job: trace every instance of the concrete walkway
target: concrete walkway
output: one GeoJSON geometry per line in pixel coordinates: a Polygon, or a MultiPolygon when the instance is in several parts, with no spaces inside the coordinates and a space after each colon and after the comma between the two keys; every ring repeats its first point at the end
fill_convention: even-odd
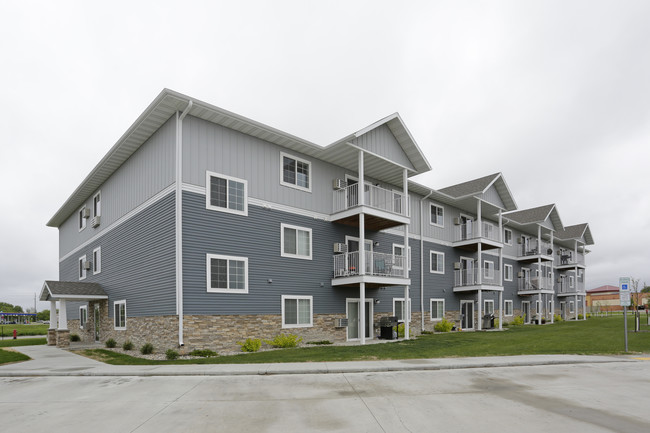
{"type": "Polygon", "coordinates": [[[368,361],[291,363],[187,365],[159,365],[117,366],[106,364],[51,346],[42,345],[17,347],[12,348],[28,356],[33,360],[0,366],[0,377],[57,376],[220,376],[245,375],[308,374],[384,372],[393,371],[444,370],[473,368],[584,364],[620,362],[634,362],[645,358],[650,359],[647,355],[625,356],[548,355],[534,355],[487,357],[422,359],[368,361]]]}

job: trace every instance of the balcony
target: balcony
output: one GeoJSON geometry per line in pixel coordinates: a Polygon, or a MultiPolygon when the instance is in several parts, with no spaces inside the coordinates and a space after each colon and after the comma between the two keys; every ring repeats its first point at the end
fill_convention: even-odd
{"type": "Polygon", "coordinates": [[[333,209],[332,220],[339,223],[358,227],[359,223],[358,215],[363,212],[365,216],[365,228],[371,230],[380,230],[410,223],[409,212],[409,197],[398,191],[393,191],[372,185],[365,185],[362,207],[359,202],[359,184],[353,184],[333,191],[333,209]]]}
{"type": "Polygon", "coordinates": [[[519,277],[518,280],[518,294],[522,295],[544,293],[553,293],[553,282],[552,278],[548,277],[535,277],[531,278],[523,277],[519,277]]]}
{"type": "Polygon", "coordinates": [[[570,282],[563,278],[562,277],[561,281],[557,282],[555,286],[557,295],[560,296],[585,295],[585,288],[584,281],[579,280],[571,286],[570,282]]]}
{"type": "Polygon", "coordinates": [[[540,258],[544,261],[553,261],[553,250],[550,243],[544,241],[530,240],[531,241],[520,244],[518,248],[518,261],[527,262],[535,262],[540,258]]]}
{"type": "Polygon", "coordinates": [[[501,275],[501,271],[490,268],[479,268],[454,271],[454,292],[475,290],[479,289],[486,290],[503,290],[501,275]]]}
{"type": "Polygon", "coordinates": [[[366,251],[365,254],[365,272],[362,276],[360,272],[359,260],[360,256],[359,251],[333,255],[333,275],[332,286],[345,285],[359,286],[357,285],[362,282],[367,283],[367,287],[379,287],[389,285],[410,285],[410,279],[406,278],[404,267],[404,256],[390,254],[366,251]]]}
{"type": "Polygon", "coordinates": [[[479,233],[479,227],[477,223],[468,223],[457,225],[455,226],[453,246],[473,251],[476,251],[479,243],[481,244],[483,250],[497,248],[502,248],[503,245],[501,241],[498,228],[491,223],[483,222],[479,233]]]}
{"type": "Polygon", "coordinates": [[[575,254],[575,252],[570,250],[559,250],[554,262],[555,269],[569,269],[577,267],[581,268],[585,268],[585,260],[584,255],[579,254],[575,254]]]}

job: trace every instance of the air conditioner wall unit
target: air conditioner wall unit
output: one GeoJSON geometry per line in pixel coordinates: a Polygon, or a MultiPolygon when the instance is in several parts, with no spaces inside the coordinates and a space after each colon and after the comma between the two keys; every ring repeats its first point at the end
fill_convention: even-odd
{"type": "Polygon", "coordinates": [[[83,264],[83,268],[87,270],[91,269],[92,262],[90,261],[84,261],[83,264]]]}
{"type": "Polygon", "coordinates": [[[336,319],[335,320],[335,327],[340,328],[348,327],[348,319],[346,318],[338,318],[336,319]]]}
{"type": "Polygon", "coordinates": [[[455,217],[453,221],[454,223],[454,225],[461,225],[461,222],[460,218],[456,217],[455,217]]]}
{"type": "Polygon", "coordinates": [[[524,276],[524,272],[520,272],[522,271],[518,272],[518,275],[517,273],[518,278],[523,278],[524,276]]]}
{"type": "Polygon", "coordinates": [[[337,190],[343,189],[347,187],[347,183],[345,180],[341,179],[334,179],[333,182],[333,188],[337,190]]]}
{"type": "Polygon", "coordinates": [[[100,216],[96,216],[91,219],[91,225],[92,227],[96,227],[100,225],[101,221],[101,217],[100,216]]]}
{"type": "Polygon", "coordinates": [[[344,243],[334,243],[333,246],[333,252],[336,253],[346,253],[347,251],[347,245],[344,243]]]}
{"type": "Polygon", "coordinates": [[[454,270],[461,270],[461,263],[459,262],[454,262],[454,270]]]}
{"type": "Polygon", "coordinates": [[[82,218],[89,218],[90,216],[90,210],[89,208],[85,208],[81,210],[82,216],[82,218]]]}
{"type": "Polygon", "coordinates": [[[522,244],[523,242],[523,240],[520,236],[517,241],[519,243],[517,244],[522,244]]]}

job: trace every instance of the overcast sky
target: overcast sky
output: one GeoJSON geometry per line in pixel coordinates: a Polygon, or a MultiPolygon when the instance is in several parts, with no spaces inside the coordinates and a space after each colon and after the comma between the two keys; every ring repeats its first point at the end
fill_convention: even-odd
{"type": "Polygon", "coordinates": [[[0,90],[0,193],[0,300],[29,307],[46,279],[58,279],[58,233],[44,225],[103,156],[163,88],[168,87],[324,146],[397,110],[434,169],[414,180],[438,188],[502,171],[520,209],[556,202],[564,225],[589,222],[596,243],[587,259],[587,289],[618,282],[618,276],[631,276],[650,283],[650,35],[650,1],[321,1],[273,1],[149,2],[0,2],[0,90]]]}

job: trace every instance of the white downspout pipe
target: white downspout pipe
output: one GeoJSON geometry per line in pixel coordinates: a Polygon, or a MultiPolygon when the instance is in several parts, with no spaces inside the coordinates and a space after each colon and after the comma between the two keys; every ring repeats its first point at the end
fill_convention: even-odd
{"type": "Polygon", "coordinates": [[[176,140],[176,159],[175,182],[176,188],[175,193],[176,197],[175,215],[176,225],[175,229],[176,233],[176,289],[178,324],[179,344],[180,348],[184,346],[183,333],[183,269],[182,262],[183,258],[182,253],[182,184],[183,180],[182,171],[182,156],[183,152],[182,145],[182,121],[189,112],[193,105],[193,101],[191,99],[184,111],[177,117],[176,140]]]}
{"type": "MultiPolygon", "coordinates": [[[[406,285],[404,289],[404,339],[407,340],[410,338],[410,320],[409,297],[410,299],[409,290],[409,285],[406,285]]],[[[409,224],[404,224],[404,241],[403,252],[404,261],[403,265],[404,273],[404,278],[409,279],[409,266],[408,268],[409,260],[408,242],[409,228],[409,224]]],[[[405,206],[409,206],[409,202],[408,197],[409,197],[408,184],[408,175],[406,167],[403,171],[403,190],[405,202],[405,206]]]]}
{"type": "Polygon", "coordinates": [[[420,200],[420,251],[421,255],[420,260],[420,287],[421,309],[421,331],[425,331],[424,306],[424,255],[423,242],[424,220],[425,215],[423,205],[425,200],[429,198],[432,195],[433,191],[430,191],[427,195],[420,200]]]}

